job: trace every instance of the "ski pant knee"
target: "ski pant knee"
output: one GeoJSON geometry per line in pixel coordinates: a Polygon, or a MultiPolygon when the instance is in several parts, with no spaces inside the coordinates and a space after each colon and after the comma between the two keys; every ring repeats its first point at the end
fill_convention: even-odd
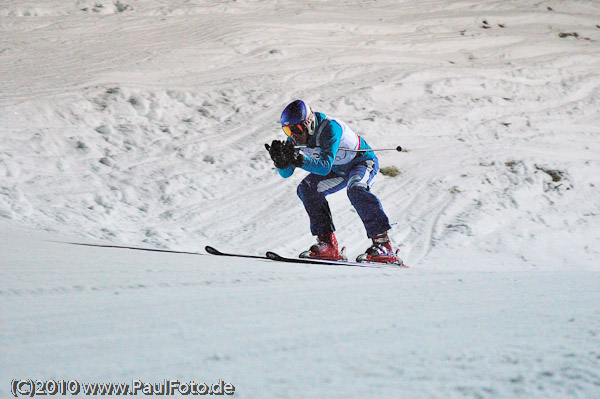
{"type": "Polygon", "coordinates": [[[391,226],[389,220],[382,207],[381,203],[377,197],[372,193],[367,185],[359,184],[349,184],[347,191],[348,197],[351,203],[356,210],[363,223],[369,238],[374,237],[391,229],[391,226]]]}
{"type": "Polygon", "coordinates": [[[325,193],[318,191],[316,185],[308,179],[306,179],[301,182],[297,189],[297,195],[301,200],[309,217],[311,233],[314,235],[324,235],[335,231],[335,227],[333,221],[329,205],[325,197],[325,193]]]}

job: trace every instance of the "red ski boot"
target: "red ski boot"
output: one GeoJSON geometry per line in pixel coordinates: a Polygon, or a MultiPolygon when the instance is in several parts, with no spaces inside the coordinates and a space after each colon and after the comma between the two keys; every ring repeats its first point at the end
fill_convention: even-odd
{"type": "Polygon", "coordinates": [[[403,261],[398,256],[398,250],[394,251],[392,247],[387,233],[384,233],[372,238],[373,245],[367,249],[365,253],[360,255],[355,260],[360,263],[366,262],[383,263],[388,263],[400,265],[403,265],[403,261]]]}
{"type": "Polygon", "coordinates": [[[344,248],[340,251],[338,248],[338,244],[334,232],[331,233],[317,236],[317,244],[312,245],[309,250],[303,252],[298,256],[301,258],[309,258],[329,260],[334,260],[336,261],[341,260],[346,261],[347,259],[344,254],[344,248]]]}

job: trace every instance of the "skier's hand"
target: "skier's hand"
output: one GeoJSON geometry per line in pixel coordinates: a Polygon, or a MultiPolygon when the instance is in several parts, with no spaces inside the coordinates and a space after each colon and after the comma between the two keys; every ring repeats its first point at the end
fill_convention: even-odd
{"type": "Polygon", "coordinates": [[[293,142],[288,140],[283,142],[282,141],[274,140],[271,145],[265,144],[266,149],[268,150],[276,168],[281,169],[287,168],[291,165],[298,167],[301,167],[304,163],[304,156],[296,152],[293,142]]]}
{"type": "Polygon", "coordinates": [[[288,159],[284,150],[285,143],[277,140],[273,140],[270,146],[267,144],[264,145],[269,152],[270,156],[273,161],[276,168],[281,169],[285,169],[291,165],[288,159]]]}
{"type": "Polygon", "coordinates": [[[295,150],[293,142],[288,140],[284,142],[283,152],[286,160],[292,165],[296,167],[301,167],[304,163],[304,156],[295,150]]]}

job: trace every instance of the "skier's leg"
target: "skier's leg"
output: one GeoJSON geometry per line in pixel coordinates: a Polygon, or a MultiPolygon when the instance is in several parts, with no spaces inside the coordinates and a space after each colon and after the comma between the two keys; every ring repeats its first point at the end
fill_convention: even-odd
{"type": "Polygon", "coordinates": [[[370,160],[357,164],[349,173],[347,193],[350,200],[364,224],[368,237],[372,238],[391,229],[387,215],[385,213],[379,200],[370,190],[375,177],[379,170],[378,161],[376,157],[374,160],[370,160]]]}
{"type": "Polygon", "coordinates": [[[302,252],[299,256],[302,258],[313,258],[335,260],[346,260],[344,253],[339,251],[337,240],[334,233],[335,228],[333,224],[331,213],[328,203],[325,197],[329,194],[340,190],[346,186],[346,178],[332,174],[325,176],[311,174],[302,181],[298,188],[298,195],[301,199],[309,216],[310,222],[311,233],[317,236],[317,244],[311,246],[309,250],[302,252]]]}
{"type": "Polygon", "coordinates": [[[297,193],[303,203],[309,217],[311,233],[316,236],[329,234],[335,231],[335,230],[329,205],[325,197],[330,194],[340,190],[345,186],[346,180],[342,177],[332,174],[325,176],[313,174],[309,174],[298,186],[297,193]]]}

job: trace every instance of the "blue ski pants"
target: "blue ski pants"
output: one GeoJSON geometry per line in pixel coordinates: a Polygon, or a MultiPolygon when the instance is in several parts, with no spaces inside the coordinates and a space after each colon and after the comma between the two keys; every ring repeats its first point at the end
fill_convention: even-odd
{"type": "Polygon", "coordinates": [[[370,190],[374,179],[379,170],[378,159],[374,159],[360,162],[353,165],[347,173],[343,176],[333,173],[326,175],[309,174],[298,186],[297,192],[304,205],[309,217],[311,233],[315,235],[327,234],[335,231],[331,213],[326,196],[347,187],[347,194],[351,203],[356,210],[363,223],[369,238],[374,237],[391,229],[388,218],[383,210],[380,201],[370,190]]]}

